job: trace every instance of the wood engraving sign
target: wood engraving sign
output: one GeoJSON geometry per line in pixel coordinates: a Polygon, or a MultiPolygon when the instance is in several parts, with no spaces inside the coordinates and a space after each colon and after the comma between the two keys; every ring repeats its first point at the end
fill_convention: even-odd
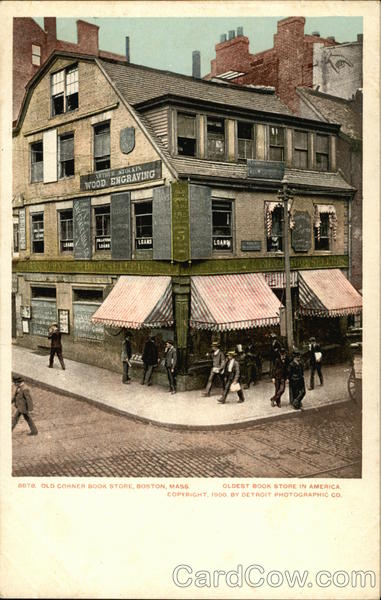
{"type": "Polygon", "coordinates": [[[311,219],[310,214],[306,211],[295,211],[293,216],[294,222],[294,226],[292,230],[292,246],[295,252],[305,252],[309,250],[311,246],[311,219]]]}
{"type": "Polygon", "coordinates": [[[87,175],[80,177],[80,189],[85,191],[90,190],[101,189],[111,187],[115,187],[132,183],[139,183],[162,178],[162,164],[160,160],[148,163],[140,164],[112,170],[105,170],[100,172],[87,175]]]}

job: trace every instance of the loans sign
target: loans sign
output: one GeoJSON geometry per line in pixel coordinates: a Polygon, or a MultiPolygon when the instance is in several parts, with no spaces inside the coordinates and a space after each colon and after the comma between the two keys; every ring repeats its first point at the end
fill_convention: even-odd
{"type": "Polygon", "coordinates": [[[135,184],[162,178],[162,165],[161,161],[156,161],[147,163],[110,170],[110,169],[80,177],[80,190],[87,191],[119,186],[129,184],[135,184]]]}

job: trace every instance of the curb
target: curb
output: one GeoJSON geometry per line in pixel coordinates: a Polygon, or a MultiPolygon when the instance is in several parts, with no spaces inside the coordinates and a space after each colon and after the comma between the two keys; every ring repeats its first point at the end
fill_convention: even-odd
{"type": "MultiPolygon", "coordinates": [[[[173,423],[168,423],[144,417],[104,404],[100,402],[73,392],[68,391],[53,385],[45,383],[31,377],[22,375],[23,378],[26,382],[34,384],[43,389],[55,392],[74,399],[85,402],[105,412],[119,415],[138,422],[159,427],[170,430],[187,431],[222,431],[240,429],[244,429],[269,422],[278,421],[288,418],[302,418],[303,414],[346,404],[351,399],[340,399],[329,404],[322,404],[321,406],[308,408],[302,411],[296,410],[281,414],[276,414],[235,423],[229,423],[217,425],[189,425],[173,423]]],[[[21,375],[19,372],[12,372],[12,375],[21,375]]]]}

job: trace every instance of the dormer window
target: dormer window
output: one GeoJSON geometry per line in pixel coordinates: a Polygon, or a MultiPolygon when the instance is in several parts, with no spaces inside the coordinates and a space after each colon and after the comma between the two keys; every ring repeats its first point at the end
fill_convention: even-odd
{"type": "Polygon", "coordinates": [[[78,66],[74,65],[52,74],[51,81],[52,116],[53,116],[69,112],[78,108],[78,66]]]}
{"type": "Polygon", "coordinates": [[[197,145],[196,140],[196,116],[182,113],[177,113],[177,152],[179,155],[190,156],[196,156],[196,149],[197,145]]]}
{"type": "Polygon", "coordinates": [[[316,161],[316,166],[317,170],[322,171],[329,171],[329,135],[324,135],[316,134],[316,153],[315,157],[316,161]]]}
{"type": "Polygon", "coordinates": [[[207,158],[214,160],[225,160],[225,123],[224,119],[215,117],[207,117],[207,158]]]}
{"type": "Polygon", "coordinates": [[[269,128],[269,160],[274,161],[284,161],[284,128],[271,126],[269,128]]]}
{"type": "Polygon", "coordinates": [[[242,121],[238,121],[237,124],[238,153],[238,161],[244,161],[248,159],[252,159],[255,157],[254,134],[254,127],[252,123],[242,121]]]}

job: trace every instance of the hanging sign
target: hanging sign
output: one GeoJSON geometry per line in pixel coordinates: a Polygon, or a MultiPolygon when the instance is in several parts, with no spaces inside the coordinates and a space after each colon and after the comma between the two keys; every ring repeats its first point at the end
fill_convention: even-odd
{"type": "Polygon", "coordinates": [[[293,221],[294,225],[292,230],[291,239],[292,246],[295,252],[307,252],[311,247],[311,219],[310,214],[306,211],[295,211],[293,215],[293,221]]]}

